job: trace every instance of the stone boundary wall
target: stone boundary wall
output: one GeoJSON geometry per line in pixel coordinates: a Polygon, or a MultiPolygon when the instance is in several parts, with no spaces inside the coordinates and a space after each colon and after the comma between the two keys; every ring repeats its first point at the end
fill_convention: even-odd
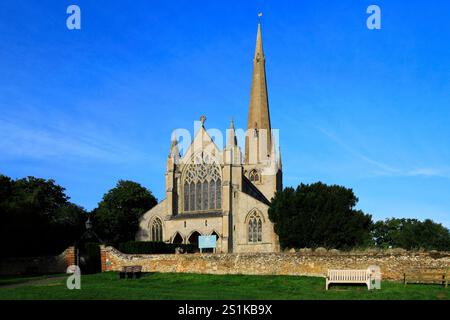
{"type": "Polygon", "coordinates": [[[269,275],[293,275],[324,276],[328,269],[365,269],[372,265],[378,265],[381,269],[383,279],[396,280],[402,280],[404,271],[413,269],[424,270],[446,270],[450,268],[450,252],[407,252],[403,251],[357,252],[298,252],[239,254],[182,254],[146,255],[124,254],[112,247],[101,247],[102,265],[102,271],[120,271],[123,266],[142,265],[144,272],[161,272],[166,273],[170,272],[189,273],[222,274],[269,275]]]}
{"type": "Polygon", "coordinates": [[[52,256],[28,257],[9,257],[0,259],[0,275],[8,275],[31,274],[41,274],[66,273],[67,266],[75,264],[75,247],[68,247],[65,251],[58,255],[52,256]]]}

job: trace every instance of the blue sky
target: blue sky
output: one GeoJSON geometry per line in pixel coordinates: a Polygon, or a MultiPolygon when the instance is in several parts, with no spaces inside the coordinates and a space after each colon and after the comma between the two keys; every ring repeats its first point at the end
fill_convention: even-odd
{"type": "Polygon", "coordinates": [[[379,219],[394,217],[432,218],[450,228],[450,2],[442,0],[414,1],[345,0],[313,1],[193,1],[89,1],[83,0],[37,1],[3,0],[0,6],[0,172],[15,178],[31,175],[54,179],[66,188],[71,200],[89,209],[94,208],[104,193],[115,185],[118,179],[135,180],[151,190],[161,200],[164,196],[164,173],[172,129],[179,128],[193,129],[193,122],[204,113],[207,117],[206,127],[225,130],[233,116],[237,127],[244,128],[246,124],[258,11],[263,11],[263,31],[272,125],[280,130],[285,187],[320,181],[352,187],[360,200],[358,207],[379,219]],[[70,32],[66,27],[66,9],[72,3],[81,7],[82,30],[70,32]],[[368,30],[366,8],[372,4],[380,5],[382,12],[382,30],[368,30]]]}

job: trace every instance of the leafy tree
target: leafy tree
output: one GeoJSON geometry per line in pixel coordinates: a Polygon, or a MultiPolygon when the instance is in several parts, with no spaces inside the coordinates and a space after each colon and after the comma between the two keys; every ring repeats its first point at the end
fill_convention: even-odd
{"type": "Polygon", "coordinates": [[[135,239],[135,235],[138,230],[140,217],[157,204],[157,200],[148,189],[135,182],[131,181],[120,180],[115,187],[105,194],[98,206],[93,212],[94,222],[94,227],[98,235],[105,241],[116,245],[122,242],[133,240],[135,239]]]}
{"type": "Polygon", "coordinates": [[[295,189],[287,188],[276,194],[269,209],[269,216],[275,227],[275,231],[279,236],[281,247],[322,247],[343,249],[357,246],[368,245],[370,241],[370,233],[373,223],[370,215],[366,215],[360,210],[355,210],[354,208],[358,200],[351,189],[335,185],[329,186],[320,182],[311,185],[301,184],[295,189]]]}
{"type": "Polygon", "coordinates": [[[69,203],[60,208],[56,211],[51,222],[51,224],[53,231],[53,238],[59,240],[62,244],[64,248],[72,245],[79,240],[81,236],[86,230],[85,224],[87,219],[88,214],[84,208],[73,203],[69,203]]]}
{"type": "Polygon", "coordinates": [[[0,247],[1,255],[17,256],[24,255],[37,255],[58,253],[74,242],[80,234],[86,212],[81,208],[70,203],[64,188],[56,184],[54,180],[48,180],[32,177],[15,180],[0,174],[0,217],[2,222],[0,226],[0,247]],[[77,219],[70,222],[65,215],[77,215],[77,219]]]}
{"type": "Polygon", "coordinates": [[[429,219],[425,220],[422,222],[416,219],[403,219],[394,218],[383,221],[378,221],[374,226],[373,233],[373,237],[376,245],[380,247],[398,247],[410,250],[411,249],[444,250],[450,250],[450,231],[441,224],[436,223],[429,219]]]}
{"type": "Polygon", "coordinates": [[[0,219],[1,223],[0,226],[0,231],[3,233],[7,223],[8,223],[11,218],[10,212],[10,202],[12,198],[13,184],[13,180],[8,177],[0,174],[0,219]]]}
{"type": "Polygon", "coordinates": [[[7,176],[3,175],[0,174],[0,205],[4,205],[5,206],[7,201],[10,199],[12,192],[13,184],[13,180],[7,176]]]}

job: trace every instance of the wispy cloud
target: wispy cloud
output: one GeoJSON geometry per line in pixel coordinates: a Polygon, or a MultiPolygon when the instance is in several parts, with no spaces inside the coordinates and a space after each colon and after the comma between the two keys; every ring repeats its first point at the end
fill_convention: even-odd
{"type": "Polygon", "coordinates": [[[420,168],[401,168],[397,166],[393,166],[379,161],[368,156],[357,150],[345,142],[334,133],[322,127],[316,127],[319,131],[337,144],[353,156],[374,167],[373,173],[377,175],[383,176],[387,176],[424,177],[441,177],[450,178],[450,170],[443,168],[426,167],[420,168]]]}
{"type": "Polygon", "coordinates": [[[103,135],[99,132],[91,129],[96,126],[85,125],[74,127],[60,124],[42,126],[38,126],[34,123],[16,119],[4,119],[0,118],[0,153],[3,158],[36,159],[63,159],[67,160],[72,158],[111,162],[122,162],[138,157],[145,158],[143,154],[129,149],[115,139],[103,135]]]}
{"type": "Polygon", "coordinates": [[[448,170],[437,168],[417,168],[419,169],[414,169],[409,171],[405,173],[405,175],[410,176],[415,176],[434,177],[446,177],[450,178],[450,174],[448,170]]]}
{"type": "Polygon", "coordinates": [[[390,174],[394,173],[398,171],[397,169],[384,163],[380,162],[365,155],[355,149],[346,143],[335,134],[328,130],[321,127],[316,127],[319,131],[337,144],[348,152],[348,153],[373,166],[378,170],[376,171],[385,174],[390,174]]]}

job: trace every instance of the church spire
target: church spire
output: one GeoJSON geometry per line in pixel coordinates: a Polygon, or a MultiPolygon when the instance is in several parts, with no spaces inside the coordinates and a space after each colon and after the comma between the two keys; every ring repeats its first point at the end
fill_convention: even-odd
{"type": "MultiPolygon", "coordinates": [[[[270,157],[272,148],[272,139],[270,119],[268,99],[266,78],[265,65],[265,59],[263,47],[261,28],[261,23],[258,22],[255,53],[253,63],[253,71],[251,89],[249,111],[247,129],[249,134],[253,131],[262,141],[268,143],[265,145],[261,143],[260,148],[265,148],[268,157],[270,157]]],[[[248,139],[246,139],[245,156],[246,162],[248,163],[250,157],[249,152],[249,146],[248,139]]]]}

